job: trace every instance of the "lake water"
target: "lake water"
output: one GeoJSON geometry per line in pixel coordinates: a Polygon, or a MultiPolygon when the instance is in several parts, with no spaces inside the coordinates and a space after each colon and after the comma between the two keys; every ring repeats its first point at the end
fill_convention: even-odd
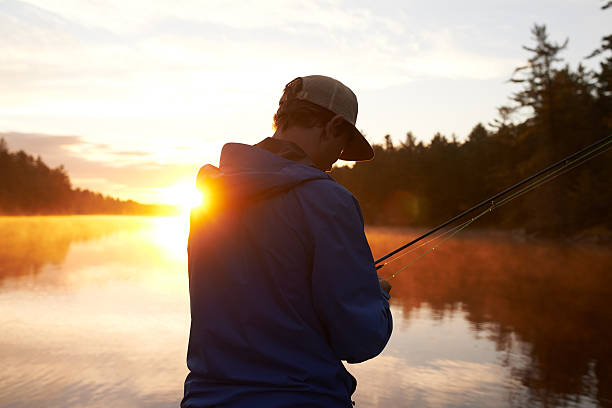
{"type": "MultiPolygon", "coordinates": [[[[391,280],[394,333],[385,351],[372,361],[347,367],[359,380],[355,400],[358,407],[612,407],[612,249],[517,239],[505,234],[468,233],[448,241],[391,280]]],[[[177,407],[182,396],[189,323],[189,307],[185,249],[189,221],[184,217],[155,218],[108,216],[83,216],[75,217],[0,217],[0,407],[177,407]]],[[[412,230],[370,228],[367,233],[376,258],[416,235],[412,230]]],[[[409,254],[380,270],[385,277],[417,259],[419,251],[409,254]]]]}

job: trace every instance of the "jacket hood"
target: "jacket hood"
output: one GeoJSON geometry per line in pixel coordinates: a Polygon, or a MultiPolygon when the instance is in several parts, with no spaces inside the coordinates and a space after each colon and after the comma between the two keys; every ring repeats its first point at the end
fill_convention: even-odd
{"type": "Polygon", "coordinates": [[[198,186],[210,181],[223,189],[226,198],[232,202],[257,199],[263,199],[288,190],[298,185],[311,180],[324,179],[333,180],[329,175],[313,167],[287,159],[258,147],[237,143],[228,143],[222,148],[219,170],[209,164],[203,167],[199,171],[197,182],[198,186]]]}

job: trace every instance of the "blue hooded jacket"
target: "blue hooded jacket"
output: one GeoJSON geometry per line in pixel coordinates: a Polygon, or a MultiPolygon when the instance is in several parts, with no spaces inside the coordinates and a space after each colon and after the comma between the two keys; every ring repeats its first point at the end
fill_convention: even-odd
{"type": "Polygon", "coordinates": [[[211,213],[191,224],[188,265],[191,306],[191,327],[187,359],[190,372],[186,379],[182,407],[247,407],[251,408],[312,407],[350,407],[356,381],[346,370],[341,360],[351,363],[361,362],[380,354],[391,335],[392,323],[387,294],[380,289],[372,255],[363,230],[363,221],[357,200],[323,171],[253,146],[231,143],[224,146],[221,155],[219,173],[214,182],[222,187],[224,209],[210,209],[211,213]]]}

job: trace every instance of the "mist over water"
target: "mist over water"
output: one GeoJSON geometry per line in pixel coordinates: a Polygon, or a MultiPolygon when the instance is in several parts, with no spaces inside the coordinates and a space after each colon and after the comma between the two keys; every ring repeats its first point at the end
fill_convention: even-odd
{"type": "MultiPolygon", "coordinates": [[[[466,233],[449,241],[402,272],[392,282],[393,336],[382,355],[365,363],[347,367],[357,377],[356,407],[396,406],[441,407],[612,407],[612,313],[608,304],[612,296],[612,250],[607,248],[521,240],[505,234],[466,233]]],[[[2,407],[44,406],[49,407],[177,407],[182,395],[189,324],[189,307],[186,256],[187,219],[178,217],[151,218],[143,217],[83,216],[75,217],[0,217],[0,401],[2,407]]],[[[417,234],[410,230],[370,228],[366,231],[376,259],[417,234]]],[[[418,250],[381,269],[381,275],[389,276],[416,258],[418,250]]]]}

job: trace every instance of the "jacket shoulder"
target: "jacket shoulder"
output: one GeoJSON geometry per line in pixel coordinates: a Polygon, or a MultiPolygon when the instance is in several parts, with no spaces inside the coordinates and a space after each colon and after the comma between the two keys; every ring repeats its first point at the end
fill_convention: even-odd
{"type": "Polygon", "coordinates": [[[311,208],[327,213],[346,216],[349,214],[356,214],[363,225],[363,218],[359,202],[353,194],[343,186],[329,177],[328,179],[318,179],[307,182],[297,187],[296,192],[302,203],[311,208]]]}
{"type": "Polygon", "coordinates": [[[310,193],[320,195],[319,197],[323,198],[327,197],[340,199],[348,201],[356,201],[356,199],[351,192],[331,178],[324,179],[318,179],[309,181],[299,186],[298,187],[298,192],[303,193],[310,193]]]}

